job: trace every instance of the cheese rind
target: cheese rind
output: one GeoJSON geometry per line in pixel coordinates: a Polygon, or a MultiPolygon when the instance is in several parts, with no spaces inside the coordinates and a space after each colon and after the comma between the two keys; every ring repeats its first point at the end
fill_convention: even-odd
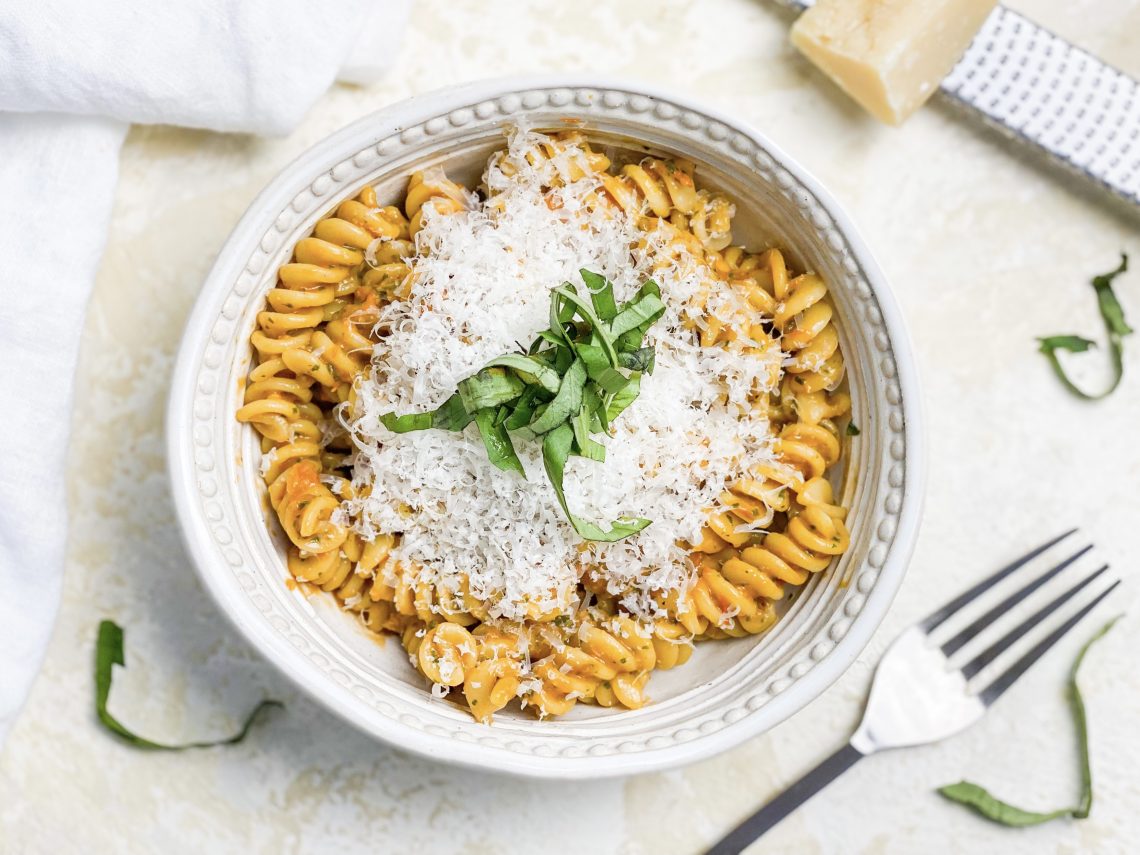
{"type": "Polygon", "coordinates": [[[931,96],[962,55],[996,4],[998,0],[820,0],[792,26],[791,41],[802,53],[875,117],[891,125],[899,125],[931,96]]]}

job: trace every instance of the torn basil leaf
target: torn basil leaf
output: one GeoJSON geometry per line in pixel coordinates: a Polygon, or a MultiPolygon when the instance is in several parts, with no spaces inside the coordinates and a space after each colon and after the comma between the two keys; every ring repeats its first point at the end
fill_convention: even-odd
{"type": "Polygon", "coordinates": [[[395,433],[404,433],[421,430],[434,429],[461,431],[471,422],[472,417],[466,410],[458,394],[452,396],[436,410],[423,413],[400,415],[393,413],[387,413],[380,416],[381,423],[389,430],[395,433]]]}
{"type": "MultiPolygon", "coordinates": [[[[571,284],[565,283],[554,290],[554,294],[563,301],[565,306],[572,306],[575,314],[579,315],[591,326],[593,337],[596,338],[610,365],[617,366],[617,357],[613,343],[613,338],[608,329],[595,314],[592,307],[581,298],[571,284]]],[[[575,349],[575,343],[569,339],[570,346],[575,349]]]]}
{"type": "Polygon", "coordinates": [[[637,399],[640,391],[640,376],[635,372],[630,378],[629,383],[618,393],[610,397],[605,408],[607,422],[612,422],[637,399]]]}
{"type": "Polygon", "coordinates": [[[1095,342],[1078,335],[1068,334],[1039,338],[1039,350],[1046,357],[1060,381],[1073,395],[1086,400],[1099,400],[1109,395],[1117,388],[1123,376],[1123,338],[1133,332],[1124,317],[1123,309],[1112,289],[1113,280],[1128,269],[1128,256],[1122,252],[1120,265],[1114,271],[1094,277],[1091,283],[1097,297],[1099,310],[1106,329],[1109,344],[1112,379],[1104,391],[1093,394],[1084,391],[1072,382],[1058,358],[1058,352],[1083,353],[1096,346],[1095,342]]]}
{"type": "Polygon", "coordinates": [[[620,312],[610,326],[611,335],[617,338],[628,332],[652,323],[663,315],[665,311],[665,306],[659,295],[648,293],[620,312]]]}
{"type": "Polygon", "coordinates": [[[549,365],[542,361],[531,356],[515,355],[505,355],[492,360],[484,368],[503,367],[511,369],[523,382],[529,386],[537,384],[553,394],[557,392],[560,384],[560,375],[549,365]]]}
{"type": "Polygon", "coordinates": [[[124,644],[124,630],[111,620],[104,620],[99,623],[95,654],[95,708],[98,719],[103,726],[131,745],[142,749],[151,750],[177,751],[234,744],[243,741],[264,711],[273,707],[284,707],[280,702],[273,700],[263,700],[248,714],[240,730],[232,736],[216,740],[176,744],[159,743],[137,735],[120,722],[106,709],[112,684],[114,665],[125,667],[124,644]]]}
{"type": "Polygon", "coordinates": [[[526,474],[504,425],[497,422],[497,411],[485,407],[475,415],[475,420],[491,463],[499,469],[518,472],[525,480],[526,474]]]}
{"type": "Polygon", "coordinates": [[[558,393],[543,412],[530,425],[531,430],[539,434],[548,432],[569,419],[580,408],[587,375],[585,367],[581,360],[575,360],[568,369],[562,380],[558,393]]]}
{"type": "Polygon", "coordinates": [[[581,269],[580,274],[589,292],[595,312],[600,320],[604,322],[612,321],[617,314],[618,309],[615,300],[612,283],[600,275],[585,269],[581,269]]]}
{"type": "Polygon", "coordinates": [[[525,382],[503,368],[493,367],[483,369],[458,384],[458,393],[467,412],[472,415],[483,408],[494,407],[510,402],[518,398],[526,388],[525,382]]]}
{"type": "Polygon", "coordinates": [[[655,363],[655,350],[651,347],[646,347],[631,351],[622,351],[618,353],[620,367],[633,371],[642,372],[651,374],[655,363]]]}

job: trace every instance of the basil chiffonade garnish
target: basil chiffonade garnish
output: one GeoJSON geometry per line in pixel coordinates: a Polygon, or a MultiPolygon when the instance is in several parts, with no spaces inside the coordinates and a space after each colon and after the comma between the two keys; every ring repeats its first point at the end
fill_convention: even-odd
{"type": "Polygon", "coordinates": [[[111,620],[102,620],[99,626],[95,659],[96,713],[99,720],[105,727],[135,747],[151,750],[168,750],[173,751],[233,744],[243,741],[261,714],[267,708],[284,706],[276,700],[263,700],[248,714],[241,729],[233,736],[217,740],[173,745],[158,743],[137,735],[122,724],[106,709],[111,688],[113,665],[125,667],[124,646],[124,631],[111,620]]]}
{"type": "Polygon", "coordinates": [[[615,520],[608,529],[570,513],[563,488],[564,469],[569,456],[575,455],[599,462],[605,461],[605,448],[590,436],[607,433],[612,422],[639,396],[641,374],[654,371],[654,348],[642,346],[646,332],[666,311],[658,285],[648,279],[630,300],[617,304],[611,282],[587,269],[580,272],[590,294],[586,301],[571,283],[564,283],[551,291],[549,328],[542,331],[525,352],[506,354],[492,360],[474,375],[459,382],[456,393],[434,411],[415,414],[386,413],[379,418],[386,428],[397,433],[429,429],[460,431],[475,421],[489,458],[496,467],[527,476],[512,443],[512,435],[521,440],[541,441],[545,469],[562,509],[576,532],[587,541],[618,541],[647,527],[652,521],[640,517],[615,520]]]}
{"type": "Polygon", "coordinates": [[[1112,289],[1113,280],[1128,269],[1128,256],[1122,253],[1120,266],[1112,272],[1094,277],[1091,282],[1097,297],[1099,309],[1107,331],[1113,375],[1110,385],[1101,393],[1089,394],[1077,387],[1068,377],[1057,356],[1058,351],[1077,353],[1084,352],[1097,345],[1094,341],[1072,334],[1050,336],[1039,339],[1041,352],[1046,356],[1059,379],[1071,393],[1086,400],[1097,400],[1105,397],[1114,391],[1120,383],[1123,373],[1123,337],[1134,332],[1125,321],[1123,310],[1112,289]]]}
{"type": "Polygon", "coordinates": [[[1009,804],[997,798],[979,785],[965,781],[942,787],[937,791],[944,797],[969,807],[987,819],[1006,826],[1021,827],[1036,825],[1063,817],[1083,819],[1089,815],[1093,798],[1086,711],[1077,681],[1080,666],[1089,648],[1109,631],[1119,618],[1115,618],[1101,628],[1081,649],[1071,669],[1068,692],[1076,730],[1081,770],[1081,795],[1077,805],[1048,812],[1028,811],[1009,804]]]}

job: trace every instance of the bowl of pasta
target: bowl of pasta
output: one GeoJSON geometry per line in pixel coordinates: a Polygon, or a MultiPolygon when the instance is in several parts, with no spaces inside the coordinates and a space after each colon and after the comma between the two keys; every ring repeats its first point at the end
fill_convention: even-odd
{"type": "Polygon", "coordinates": [[[485,82],[416,98],[361,120],[318,144],[282,172],[257,198],[222,250],[189,320],[173,380],[167,426],[173,492],[188,551],[219,606],[262,653],[309,693],[352,724],[402,749],[465,765],[531,776],[586,778],[651,771],[707,757],[768,729],[821,693],[858,656],[898,589],[915,537],[922,496],[923,452],[915,368],[900,314],[878,267],[848,220],[818,183],[757,131],[705,107],[642,87],[576,77],[485,82]]]}

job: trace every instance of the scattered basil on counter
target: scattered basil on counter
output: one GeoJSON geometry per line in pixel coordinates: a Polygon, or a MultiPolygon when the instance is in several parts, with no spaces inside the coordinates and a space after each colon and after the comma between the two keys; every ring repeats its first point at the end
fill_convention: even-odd
{"type": "Polygon", "coordinates": [[[1083,391],[1070,380],[1058,358],[1058,350],[1073,353],[1083,353],[1096,346],[1095,342],[1078,335],[1068,334],[1038,338],[1040,352],[1046,356],[1059,379],[1071,393],[1085,400],[1097,400],[1106,397],[1116,389],[1123,377],[1123,338],[1133,332],[1125,320],[1123,310],[1112,288],[1113,279],[1128,270],[1128,256],[1122,252],[1120,265],[1112,272],[1094,277],[1091,283],[1097,296],[1098,306],[1107,331],[1113,375],[1110,385],[1103,392],[1092,394],[1083,391]]]}
{"type": "Polygon", "coordinates": [[[666,312],[658,284],[648,279],[630,300],[620,304],[615,300],[612,283],[599,274],[586,270],[579,271],[590,294],[587,301],[569,281],[551,290],[550,323],[522,353],[504,354],[490,361],[474,375],[459,382],[456,394],[433,412],[398,415],[392,411],[379,417],[382,424],[395,433],[432,429],[459,431],[475,420],[492,465],[527,476],[511,439],[541,440],[545,469],[562,509],[578,534],[588,541],[614,542],[650,526],[651,520],[622,518],[612,523],[608,530],[570,513],[563,488],[564,465],[572,454],[597,462],[605,462],[605,448],[589,435],[608,433],[611,423],[639,396],[641,375],[654,372],[655,349],[642,344],[647,331],[666,312]]]}
{"type": "Polygon", "coordinates": [[[149,750],[168,750],[175,751],[198,748],[204,748],[238,743],[244,740],[263,711],[272,707],[284,707],[280,702],[273,700],[263,700],[250,712],[241,728],[235,735],[223,739],[174,745],[158,743],[136,735],[114,717],[106,708],[111,688],[113,665],[125,667],[124,646],[124,631],[111,620],[102,620],[99,625],[95,658],[96,708],[97,718],[105,727],[136,747],[149,750]]]}
{"type": "Polygon", "coordinates": [[[1090,813],[1093,797],[1086,711],[1077,679],[1080,666],[1090,647],[1107,633],[1117,621],[1118,616],[1101,628],[1081,649],[1071,669],[1068,691],[1077,737],[1081,771],[1081,795],[1077,805],[1048,812],[1028,811],[1009,804],[992,795],[982,786],[965,781],[939,788],[938,792],[947,799],[965,805],[991,821],[1010,827],[1023,827],[1036,825],[1063,817],[1085,819],[1090,813]]]}

